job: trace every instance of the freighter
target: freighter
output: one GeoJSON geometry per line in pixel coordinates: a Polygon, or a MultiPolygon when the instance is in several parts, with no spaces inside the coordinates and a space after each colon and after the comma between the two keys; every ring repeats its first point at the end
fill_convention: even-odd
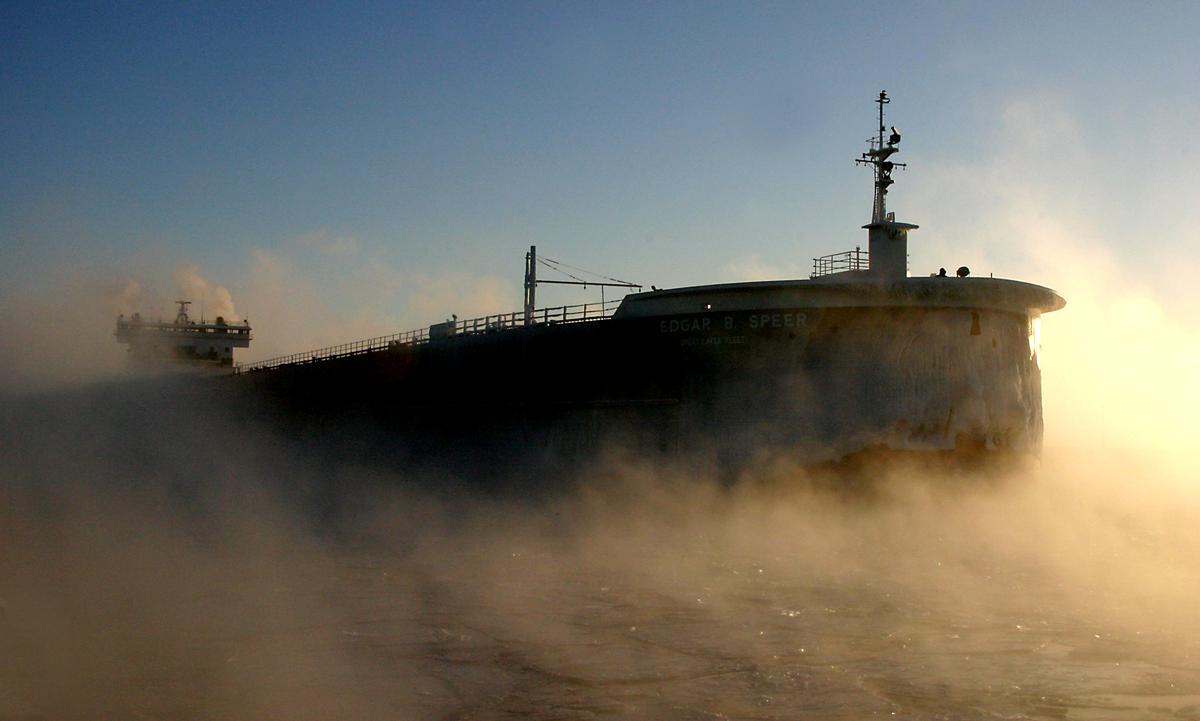
{"type": "Polygon", "coordinates": [[[728,469],[780,453],[805,464],[837,464],[877,455],[983,460],[1037,455],[1043,435],[1039,349],[1040,315],[1064,307],[1065,301],[1049,288],[1014,280],[972,276],[967,268],[915,278],[908,275],[907,234],[919,226],[897,221],[886,205],[901,136],[883,123],[887,93],[878,95],[878,132],[857,162],[873,168],[874,197],[865,253],[859,249],[816,258],[808,279],[729,283],[630,293],[617,302],[549,309],[536,306],[539,260],[535,246],[526,256],[524,310],[465,321],[456,318],[418,330],[234,367],[233,383],[299,433],[354,439],[362,450],[413,463],[508,467],[539,460],[581,462],[608,448],[712,460],[728,469]]]}

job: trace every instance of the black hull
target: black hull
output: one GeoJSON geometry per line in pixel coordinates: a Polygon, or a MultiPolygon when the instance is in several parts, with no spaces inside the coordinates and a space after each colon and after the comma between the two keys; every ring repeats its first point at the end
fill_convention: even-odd
{"type": "Polygon", "coordinates": [[[241,374],[227,381],[239,389],[252,389],[255,410],[265,407],[291,433],[341,447],[357,456],[412,468],[467,469],[519,474],[529,467],[578,467],[611,450],[736,470],[763,459],[785,457],[810,467],[891,454],[970,459],[1037,455],[1042,441],[1041,379],[1031,334],[1039,312],[1062,304],[1051,291],[1010,281],[950,281],[931,286],[924,279],[907,281],[903,293],[869,286],[793,285],[780,295],[779,284],[751,284],[632,296],[613,319],[571,324],[549,324],[448,337],[413,345],[241,374]],[[781,296],[769,308],[739,309],[733,292],[762,299],[765,290],[781,296]],[[954,286],[970,295],[945,296],[954,286]]]}

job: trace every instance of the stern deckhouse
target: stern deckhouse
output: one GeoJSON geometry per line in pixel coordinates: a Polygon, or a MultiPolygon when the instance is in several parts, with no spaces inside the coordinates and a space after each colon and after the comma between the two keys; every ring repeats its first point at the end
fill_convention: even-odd
{"type": "Polygon", "coordinates": [[[252,335],[248,321],[228,322],[220,315],[212,322],[190,320],[187,309],[191,301],[177,299],[178,311],[173,321],[145,319],[137,312],[127,319],[123,314],[118,318],[114,335],[118,342],[128,345],[128,352],[134,361],[153,365],[178,364],[197,366],[232,367],[234,348],[248,348],[252,335]]]}

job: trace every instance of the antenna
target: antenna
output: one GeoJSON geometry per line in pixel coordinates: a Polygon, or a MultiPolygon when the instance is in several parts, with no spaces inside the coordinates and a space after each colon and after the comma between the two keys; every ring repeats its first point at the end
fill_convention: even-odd
{"type": "Polygon", "coordinates": [[[868,270],[873,277],[886,281],[902,280],[907,277],[907,232],[918,228],[913,224],[897,222],[893,213],[887,213],[886,198],[889,187],[893,182],[891,175],[895,167],[904,168],[907,164],[894,162],[889,158],[899,151],[900,132],[892,125],[890,135],[885,135],[884,105],[891,103],[885,91],[881,91],[876,100],[878,107],[878,124],[876,136],[868,140],[871,148],[857,159],[855,163],[872,166],[875,174],[874,199],[871,222],[863,227],[868,230],[868,270]]]}
{"type": "Polygon", "coordinates": [[[899,131],[893,126],[885,144],[884,105],[891,103],[885,91],[881,91],[876,101],[878,108],[878,136],[869,140],[870,150],[854,161],[858,164],[875,166],[875,190],[871,223],[885,222],[887,218],[886,203],[886,196],[889,186],[894,182],[890,176],[894,169],[907,167],[905,163],[895,163],[888,159],[899,150],[898,145],[901,139],[899,131]]]}

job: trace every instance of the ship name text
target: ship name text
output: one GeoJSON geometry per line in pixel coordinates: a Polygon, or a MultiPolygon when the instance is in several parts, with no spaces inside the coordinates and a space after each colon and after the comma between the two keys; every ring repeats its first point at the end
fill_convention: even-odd
{"type": "Polygon", "coordinates": [[[742,319],[729,315],[719,317],[701,316],[664,319],[659,321],[659,332],[666,334],[670,333],[707,332],[714,330],[734,330],[743,320],[751,330],[774,328],[801,328],[807,326],[807,314],[800,312],[775,312],[773,313],[752,313],[742,319]]]}

